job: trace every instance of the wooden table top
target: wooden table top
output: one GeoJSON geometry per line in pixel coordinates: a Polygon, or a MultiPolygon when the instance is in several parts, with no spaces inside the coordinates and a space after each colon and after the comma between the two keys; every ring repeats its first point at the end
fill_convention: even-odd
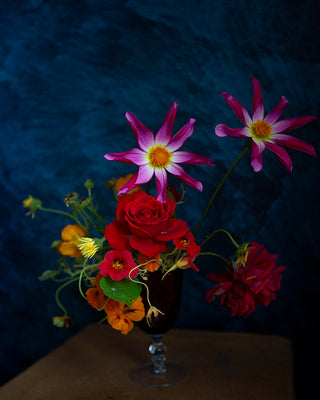
{"type": "Polygon", "coordinates": [[[137,328],[125,336],[109,327],[94,324],[88,326],[73,337],[6,384],[0,390],[0,400],[74,400],[154,400],[182,399],[187,400],[294,400],[292,351],[290,341],[278,336],[261,335],[244,333],[225,333],[210,331],[173,329],[164,335],[163,341],[167,347],[167,360],[185,366],[189,373],[184,381],[170,387],[150,388],[134,384],[129,377],[130,371],[136,367],[149,361],[148,347],[151,341],[148,336],[137,328]]]}

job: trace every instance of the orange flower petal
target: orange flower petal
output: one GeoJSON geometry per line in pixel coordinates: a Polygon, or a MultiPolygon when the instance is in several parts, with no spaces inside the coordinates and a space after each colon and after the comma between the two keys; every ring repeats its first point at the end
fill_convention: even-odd
{"type": "Polygon", "coordinates": [[[139,298],[130,306],[126,308],[125,312],[126,316],[132,320],[133,321],[139,321],[143,319],[145,315],[145,308],[141,297],[137,297],[139,298]]]}
{"type": "Polygon", "coordinates": [[[63,229],[61,233],[61,237],[63,241],[71,241],[75,240],[79,237],[82,237],[86,235],[86,231],[80,226],[76,224],[72,225],[68,225],[63,229]]]}
{"type": "Polygon", "coordinates": [[[120,330],[122,334],[126,335],[127,333],[133,329],[134,325],[132,321],[124,316],[113,313],[109,314],[107,314],[108,323],[116,330],[120,330]]]}
{"type": "Polygon", "coordinates": [[[99,309],[103,308],[107,300],[107,297],[102,290],[96,287],[94,287],[88,289],[85,294],[86,294],[87,300],[90,305],[95,308],[99,309]]]}
{"type": "Polygon", "coordinates": [[[158,259],[160,258],[160,254],[158,254],[154,256],[148,256],[141,254],[140,253],[137,259],[138,264],[143,264],[147,262],[148,264],[145,265],[141,267],[147,269],[147,271],[152,272],[153,272],[159,269],[159,264],[157,261],[153,261],[148,262],[148,261],[151,260],[158,259]]]}
{"type": "Polygon", "coordinates": [[[75,258],[77,258],[81,257],[81,253],[77,246],[71,243],[64,241],[57,247],[57,250],[60,254],[68,256],[75,258]]]}

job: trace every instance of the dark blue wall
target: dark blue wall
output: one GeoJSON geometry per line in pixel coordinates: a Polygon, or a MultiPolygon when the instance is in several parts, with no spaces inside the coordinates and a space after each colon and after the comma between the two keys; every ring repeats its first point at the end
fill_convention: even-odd
{"type": "MultiPolygon", "coordinates": [[[[135,138],[125,118],[125,111],[131,111],[151,129],[157,131],[173,100],[180,104],[174,129],[179,129],[192,117],[197,119],[194,136],[186,142],[184,149],[213,158],[216,168],[190,166],[186,171],[205,184],[202,195],[188,187],[187,198],[191,202],[179,210],[181,218],[186,218],[192,228],[200,217],[212,191],[243,147],[243,140],[215,137],[214,126],[220,122],[237,128],[241,125],[218,92],[219,88],[229,92],[250,108],[252,95],[251,76],[255,76],[262,84],[266,110],[273,108],[283,94],[291,103],[282,116],[287,118],[305,115],[319,115],[319,4],[317,0],[224,1],[220,0],[131,1],[65,0],[0,0],[0,86],[1,108],[0,118],[1,146],[1,271],[0,288],[1,304],[0,357],[1,381],[5,382],[71,336],[86,324],[96,321],[98,317],[79,296],[76,289],[68,289],[62,299],[74,317],[74,326],[66,331],[51,326],[51,317],[59,312],[53,300],[55,288],[50,282],[40,283],[36,278],[43,270],[55,267],[57,258],[49,244],[58,237],[66,221],[61,217],[39,214],[33,219],[26,216],[21,201],[30,194],[41,199],[46,207],[63,207],[63,199],[72,190],[81,191],[85,180],[90,177],[96,184],[96,194],[106,219],[111,220],[114,214],[112,199],[102,185],[109,177],[134,172],[137,168],[104,160],[105,152],[120,152],[136,146],[135,138]]],[[[226,227],[241,241],[254,240],[264,244],[271,253],[279,254],[279,264],[287,267],[277,299],[268,307],[262,307],[245,320],[231,317],[216,303],[206,305],[203,295],[210,286],[204,275],[220,266],[212,258],[199,260],[200,273],[186,271],[181,313],[177,325],[181,328],[210,329],[222,331],[244,331],[283,335],[293,341],[298,396],[311,383],[312,363],[318,341],[316,325],[319,320],[319,258],[318,243],[319,209],[318,160],[297,151],[289,151],[294,165],[292,175],[288,173],[270,152],[264,152],[264,170],[256,175],[251,169],[249,153],[241,162],[219,196],[200,235],[203,239],[213,228],[226,227]]],[[[299,138],[313,144],[319,155],[319,121],[292,132],[299,138]]],[[[220,244],[226,252],[230,249],[222,239],[209,245],[213,252],[220,244]]]]}

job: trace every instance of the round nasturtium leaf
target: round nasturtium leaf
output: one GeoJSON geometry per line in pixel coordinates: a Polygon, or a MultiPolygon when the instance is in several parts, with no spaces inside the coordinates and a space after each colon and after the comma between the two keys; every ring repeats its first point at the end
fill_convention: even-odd
{"type": "Polygon", "coordinates": [[[108,277],[103,277],[100,281],[100,286],[106,295],[116,301],[123,302],[127,304],[128,306],[132,305],[133,301],[137,300],[140,294],[142,289],[140,284],[129,279],[125,278],[119,281],[115,281],[108,277]]]}

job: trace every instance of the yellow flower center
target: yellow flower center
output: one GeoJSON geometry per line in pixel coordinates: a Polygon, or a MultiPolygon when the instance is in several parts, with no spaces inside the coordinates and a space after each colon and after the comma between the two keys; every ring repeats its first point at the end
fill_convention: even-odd
{"type": "Polygon", "coordinates": [[[189,243],[186,239],[182,239],[180,242],[182,246],[186,248],[189,244],[189,243]]]}
{"type": "Polygon", "coordinates": [[[149,158],[151,166],[158,168],[162,168],[168,165],[172,155],[163,145],[157,145],[156,147],[152,148],[149,154],[149,158]]]}
{"type": "Polygon", "coordinates": [[[267,139],[269,136],[272,130],[272,127],[267,121],[263,120],[257,120],[251,125],[251,129],[253,136],[259,139],[267,139]]]}
{"type": "Polygon", "coordinates": [[[118,260],[117,260],[113,263],[112,267],[116,268],[117,269],[123,269],[124,267],[124,265],[118,260]]]}

